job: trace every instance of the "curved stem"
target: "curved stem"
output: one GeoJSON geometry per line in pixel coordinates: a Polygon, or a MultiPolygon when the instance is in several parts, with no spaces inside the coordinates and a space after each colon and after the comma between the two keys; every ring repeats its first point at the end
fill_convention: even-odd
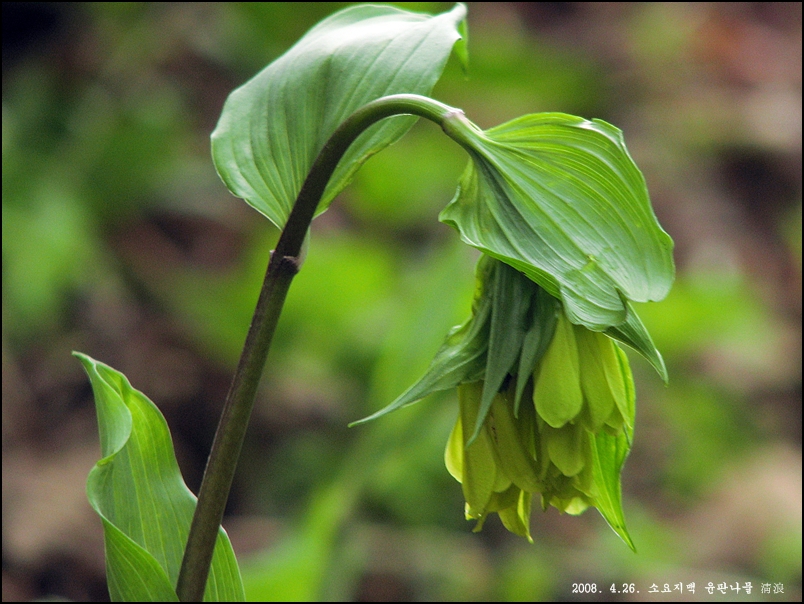
{"type": "Polygon", "coordinates": [[[303,241],[323,193],[338,163],[354,140],[370,126],[379,120],[396,115],[408,114],[417,115],[439,124],[444,128],[449,118],[457,114],[463,115],[463,111],[448,106],[429,98],[412,94],[399,94],[380,98],[365,105],[356,111],[334,132],[317,157],[291,211],[276,248],[277,253],[289,256],[298,256],[303,241]]]}
{"type": "Polygon", "coordinates": [[[319,202],[338,163],[354,140],[375,122],[394,115],[409,114],[420,116],[439,124],[453,139],[454,119],[464,119],[461,111],[420,95],[402,94],[380,98],[365,105],[350,116],[331,136],[317,157],[302,187],[270,259],[263,284],[239,362],[228,393],[201,485],[176,588],[179,601],[202,601],[218,533],[270,344],[291,282],[300,267],[300,251],[319,202]]]}

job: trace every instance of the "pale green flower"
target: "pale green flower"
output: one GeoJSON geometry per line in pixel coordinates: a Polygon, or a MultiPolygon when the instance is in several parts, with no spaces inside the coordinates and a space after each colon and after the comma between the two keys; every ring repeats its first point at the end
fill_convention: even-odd
{"type": "MultiPolygon", "coordinates": [[[[476,531],[481,529],[489,514],[496,513],[509,531],[530,539],[530,514],[534,496],[543,510],[552,505],[565,513],[578,514],[591,506],[597,508],[616,532],[633,548],[624,524],[621,502],[620,473],[631,445],[634,425],[634,389],[628,359],[614,339],[630,343],[629,336],[616,328],[599,333],[570,322],[560,302],[516,269],[485,255],[477,266],[477,286],[470,319],[451,332],[425,375],[393,403],[367,420],[414,402],[434,391],[458,387],[459,415],[446,446],[445,461],[449,473],[461,483],[466,503],[465,518],[477,520],[476,531]]],[[[652,344],[637,317],[630,320],[637,328],[639,339],[652,344]]],[[[657,351],[648,360],[661,359],[657,351]]]]}
{"type": "MultiPolygon", "coordinates": [[[[517,372],[508,374],[502,386],[494,395],[479,430],[475,431],[486,384],[481,380],[458,385],[459,416],[446,447],[445,460],[449,472],[461,483],[466,503],[466,518],[478,520],[476,531],[481,528],[489,513],[497,513],[507,529],[532,541],[529,525],[532,499],[536,496],[544,510],[551,504],[563,512],[579,514],[591,505],[599,508],[624,539],[631,544],[623,525],[620,505],[619,472],[624,455],[618,464],[609,464],[609,476],[594,465],[599,461],[598,439],[620,440],[620,448],[627,453],[633,428],[634,392],[627,357],[608,336],[569,323],[558,305],[542,297],[542,302],[552,307],[553,313],[530,313],[544,318],[540,328],[553,333],[544,336],[549,342],[542,354],[523,370],[517,364],[517,372]],[[518,404],[517,391],[526,395],[524,404],[518,404]],[[613,496],[613,501],[600,500],[602,495],[613,496]]],[[[532,306],[540,303],[538,296],[529,301],[532,306]]]]}

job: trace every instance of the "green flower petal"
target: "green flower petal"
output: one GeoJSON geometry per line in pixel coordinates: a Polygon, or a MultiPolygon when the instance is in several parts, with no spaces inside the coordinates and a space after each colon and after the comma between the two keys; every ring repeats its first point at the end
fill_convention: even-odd
{"type": "MultiPolygon", "coordinates": [[[[492,493],[506,488],[501,482],[507,480],[503,477],[499,477],[491,441],[484,427],[478,434],[471,445],[464,447],[462,488],[467,505],[467,515],[472,518],[480,518],[484,516],[492,493]]],[[[475,423],[483,387],[481,382],[460,385],[458,390],[463,438],[465,444],[472,435],[471,430],[475,423]]]]}
{"type": "Polygon", "coordinates": [[[516,500],[515,504],[509,507],[499,510],[498,514],[504,526],[511,532],[524,537],[531,543],[534,543],[530,531],[530,520],[532,493],[524,491],[519,491],[519,495],[516,500]]]}
{"type": "Polygon", "coordinates": [[[583,398],[580,381],[580,371],[578,351],[572,324],[561,314],[558,319],[554,336],[551,343],[534,374],[534,387],[533,400],[539,416],[552,427],[559,428],[576,417],[581,412],[583,405],[583,398]]]}
{"type": "MultiPolygon", "coordinates": [[[[519,427],[513,415],[513,406],[509,396],[498,394],[493,400],[486,424],[500,468],[516,486],[525,491],[537,491],[541,488],[537,475],[537,470],[534,458],[526,442],[522,439],[519,427]]],[[[510,390],[505,394],[511,394],[510,390]]]]}
{"type": "Polygon", "coordinates": [[[545,425],[542,435],[547,441],[547,447],[550,459],[564,476],[574,476],[581,472],[587,462],[589,455],[586,445],[587,431],[579,424],[566,423],[560,430],[545,425]]]}
{"type": "Polygon", "coordinates": [[[614,343],[606,336],[598,332],[592,332],[580,326],[574,327],[579,354],[581,373],[581,385],[585,401],[584,416],[590,430],[596,433],[611,415],[614,409],[625,406],[625,387],[619,361],[614,350],[614,343]]]}

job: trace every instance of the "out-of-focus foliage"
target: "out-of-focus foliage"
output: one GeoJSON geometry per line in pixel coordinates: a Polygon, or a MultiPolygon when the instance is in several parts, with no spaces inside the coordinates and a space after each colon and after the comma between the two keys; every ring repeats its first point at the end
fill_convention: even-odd
{"type": "MultiPolygon", "coordinates": [[[[418,124],[401,142],[369,161],[316,225],[307,259],[288,296],[225,524],[242,561],[248,597],[352,599],[568,599],[574,582],[636,583],[644,600],[651,584],[696,583],[696,599],[707,583],[754,584],[752,599],[801,600],[801,5],[793,3],[733,4],[474,4],[469,7],[470,63],[468,80],[453,62],[432,96],[465,110],[483,129],[532,111],[558,111],[607,120],[624,130],[629,149],[644,173],[659,220],[676,241],[677,282],[666,301],[637,308],[668,364],[671,384],[665,389],[642,358],[632,357],[638,402],[635,445],[623,473],[625,511],[638,554],[631,554],[594,514],[569,520],[553,511],[534,515],[532,547],[490,521],[478,536],[460,519],[463,501],[442,463],[443,445],[455,420],[455,401],[436,397],[370,425],[348,430],[345,424],[386,405],[423,372],[447,330],[469,312],[474,259],[436,217],[452,195],[466,155],[429,123],[418,124]],[[784,594],[759,595],[759,583],[783,584],[784,594]]],[[[345,5],[324,3],[70,4],[4,4],[3,169],[3,272],[4,600],[59,594],[79,601],[104,597],[102,533],[83,496],[84,476],[97,458],[94,411],[84,376],[68,352],[78,347],[120,369],[161,408],[169,421],[186,481],[195,489],[276,233],[255,212],[227,194],[211,167],[208,138],[228,93],[291,45],[315,22],[345,5]],[[155,358],[172,368],[168,375],[153,369],[155,358]]],[[[405,8],[441,12],[452,5],[422,2],[405,8]]]]}

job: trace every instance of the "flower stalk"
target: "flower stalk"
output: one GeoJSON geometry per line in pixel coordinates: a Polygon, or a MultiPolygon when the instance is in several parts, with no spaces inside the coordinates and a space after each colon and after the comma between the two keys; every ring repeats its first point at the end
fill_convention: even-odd
{"type": "Polygon", "coordinates": [[[410,114],[426,118],[442,126],[463,112],[423,96],[408,93],[378,98],[359,109],[336,130],[319,153],[301,189],[271,257],[239,362],[229,390],[203,478],[177,584],[177,591],[180,601],[200,601],[203,597],[216,540],[261,377],[272,339],[289,287],[302,262],[300,253],[319,202],[338,163],[355,139],[374,123],[390,116],[410,114]]]}

